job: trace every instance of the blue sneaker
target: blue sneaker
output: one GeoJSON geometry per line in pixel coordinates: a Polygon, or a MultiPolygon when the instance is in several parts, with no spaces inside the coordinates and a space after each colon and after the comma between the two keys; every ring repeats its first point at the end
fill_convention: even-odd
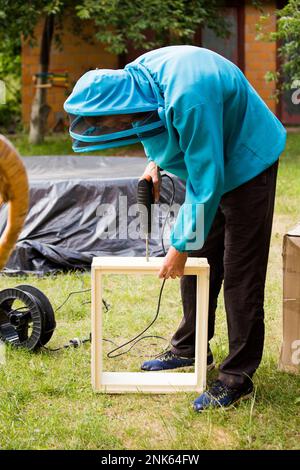
{"type": "MultiPolygon", "coordinates": [[[[180,356],[174,353],[170,350],[169,350],[157,356],[155,359],[145,362],[141,365],[141,369],[145,371],[157,371],[173,369],[185,367],[189,367],[194,365],[194,358],[188,358],[180,356]]],[[[207,356],[207,371],[212,370],[215,366],[212,354],[210,350],[207,356]]]]}
{"type": "Polygon", "coordinates": [[[250,398],[253,391],[253,387],[251,384],[248,388],[242,389],[237,389],[229,387],[220,380],[216,380],[212,385],[209,390],[200,395],[194,402],[193,406],[195,411],[200,412],[208,409],[209,408],[215,408],[228,407],[233,405],[244,399],[250,398]]]}

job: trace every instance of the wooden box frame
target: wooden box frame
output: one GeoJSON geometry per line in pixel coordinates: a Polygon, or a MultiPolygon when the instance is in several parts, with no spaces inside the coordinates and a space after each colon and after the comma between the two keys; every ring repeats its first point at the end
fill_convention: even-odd
{"type": "Polygon", "coordinates": [[[184,275],[197,275],[196,320],[195,349],[195,367],[192,373],[155,371],[143,372],[104,372],[102,357],[103,353],[102,336],[102,275],[111,273],[118,274],[158,274],[159,270],[162,265],[164,258],[151,258],[147,261],[140,257],[94,257],[91,272],[92,292],[92,303],[91,307],[92,319],[91,370],[93,390],[97,392],[119,393],[130,392],[163,393],[195,391],[201,393],[206,386],[207,350],[208,307],[209,293],[209,266],[206,258],[188,258],[185,268],[184,275]]]}

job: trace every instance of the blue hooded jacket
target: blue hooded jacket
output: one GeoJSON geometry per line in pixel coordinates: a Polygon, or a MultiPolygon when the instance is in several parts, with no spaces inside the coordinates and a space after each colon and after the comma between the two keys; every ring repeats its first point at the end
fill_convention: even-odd
{"type": "MultiPolygon", "coordinates": [[[[286,132],[283,126],[252,87],[238,67],[218,54],[206,49],[193,46],[170,46],[146,53],[127,65],[124,70],[98,70],[90,71],[80,78],[64,106],[67,113],[77,116],[91,116],[132,113],[157,110],[163,133],[144,138],[136,132],[134,141],[141,140],[148,159],[155,161],[160,167],[187,181],[185,203],[180,208],[171,236],[171,243],[179,252],[200,249],[209,232],[222,195],[253,178],[275,162],[285,147],[286,132]],[[196,229],[196,223],[204,207],[204,225],[201,236],[196,229]]],[[[131,143],[130,141],[109,142],[109,147],[131,143]]],[[[105,142],[100,146],[86,147],[86,151],[104,147],[105,142]]]]}

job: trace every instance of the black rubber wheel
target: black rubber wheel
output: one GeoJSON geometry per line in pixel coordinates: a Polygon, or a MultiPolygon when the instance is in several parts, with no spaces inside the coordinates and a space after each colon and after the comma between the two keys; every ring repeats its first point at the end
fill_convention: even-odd
{"type": "Polygon", "coordinates": [[[30,285],[20,285],[16,288],[32,295],[38,301],[40,309],[42,310],[43,316],[43,327],[40,340],[40,346],[43,346],[49,342],[52,336],[56,326],[55,315],[53,309],[49,300],[45,294],[42,291],[35,287],[30,285]]]}
{"type": "Polygon", "coordinates": [[[36,298],[30,293],[17,288],[10,288],[0,291],[0,338],[18,348],[19,347],[30,350],[34,350],[40,348],[40,340],[44,325],[44,316],[42,310],[38,304],[36,298]],[[14,307],[15,302],[22,304],[22,307],[14,307]]]}

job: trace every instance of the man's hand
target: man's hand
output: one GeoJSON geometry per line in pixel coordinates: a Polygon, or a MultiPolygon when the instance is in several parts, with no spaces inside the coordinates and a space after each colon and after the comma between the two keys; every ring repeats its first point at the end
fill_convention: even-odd
{"type": "Polygon", "coordinates": [[[174,278],[183,276],[184,269],[188,254],[184,252],[178,252],[172,245],[169,249],[164,261],[163,265],[159,273],[159,278],[169,279],[169,277],[174,278]]]}
{"type": "Polygon", "coordinates": [[[145,179],[153,182],[153,192],[155,202],[158,202],[160,195],[161,176],[157,165],[152,161],[150,161],[148,165],[147,165],[143,174],[140,179],[145,179]]]}

